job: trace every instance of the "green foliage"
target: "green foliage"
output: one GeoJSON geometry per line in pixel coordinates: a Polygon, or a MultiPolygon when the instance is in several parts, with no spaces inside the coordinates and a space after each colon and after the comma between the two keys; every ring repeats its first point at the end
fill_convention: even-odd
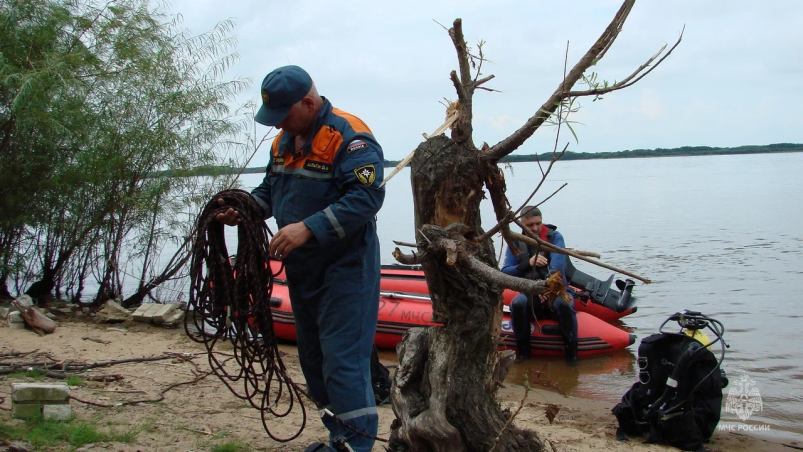
{"type": "Polygon", "coordinates": [[[144,0],[66,2],[58,0],[0,0],[0,153],[0,288],[11,274],[21,288],[36,280],[42,293],[65,288],[79,294],[92,264],[104,295],[121,293],[119,269],[125,267],[122,241],[127,240],[132,254],[158,252],[174,228],[144,228],[154,222],[167,225],[176,220],[175,209],[186,208],[219,188],[226,178],[218,171],[202,183],[185,178],[157,179],[147,177],[160,171],[187,176],[198,167],[215,168],[243,146],[235,139],[243,132],[243,124],[227,106],[251,83],[247,80],[222,80],[223,73],[237,60],[232,21],[224,21],[207,33],[192,36],[144,0]]]}
{"type": "Polygon", "coordinates": [[[44,379],[46,376],[37,369],[33,369],[27,371],[15,372],[8,374],[7,377],[11,379],[22,379],[27,378],[32,379],[38,381],[44,379]]]}
{"type": "Polygon", "coordinates": [[[68,376],[65,381],[67,385],[72,387],[81,386],[84,384],[84,379],[80,377],[76,376],[68,376]]]}
{"type": "Polygon", "coordinates": [[[99,426],[94,423],[72,419],[63,422],[55,421],[47,421],[41,418],[30,420],[19,426],[8,425],[0,419],[0,440],[21,440],[29,442],[35,448],[48,448],[66,444],[75,448],[81,447],[87,444],[101,442],[115,442],[132,443],[139,433],[139,428],[132,428],[122,431],[107,431],[99,430],[99,426]]]}
{"type": "Polygon", "coordinates": [[[249,446],[241,442],[237,441],[230,441],[223,444],[214,446],[212,448],[212,452],[247,452],[251,450],[249,446]]]}
{"type": "MultiPolygon", "coordinates": [[[[664,149],[665,148],[630,150],[613,152],[579,153],[567,151],[560,160],[579,160],[600,159],[635,158],[716,155],[730,155],[753,154],[788,152],[803,152],[803,144],[781,143],[762,146],[752,145],[729,148],[722,148],[702,146],[686,146],[678,148],[664,149]]],[[[527,155],[510,155],[503,158],[501,162],[523,162],[536,161],[536,154],[527,155]]],[[[552,157],[552,152],[539,154],[537,158],[543,161],[552,157]]]]}

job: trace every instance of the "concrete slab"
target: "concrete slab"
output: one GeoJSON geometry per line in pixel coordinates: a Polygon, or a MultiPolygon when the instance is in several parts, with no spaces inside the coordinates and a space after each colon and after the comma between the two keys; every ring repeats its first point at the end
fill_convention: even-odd
{"type": "Polygon", "coordinates": [[[69,388],[65,383],[12,383],[11,387],[12,391],[12,402],[68,402],[70,393],[69,388]]]}

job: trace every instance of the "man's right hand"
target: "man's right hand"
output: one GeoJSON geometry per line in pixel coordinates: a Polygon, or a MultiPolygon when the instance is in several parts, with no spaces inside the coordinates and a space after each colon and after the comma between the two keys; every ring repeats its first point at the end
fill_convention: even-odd
{"type": "MultiPolygon", "coordinates": [[[[216,215],[216,220],[229,226],[234,226],[238,225],[241,220],[236,210],[229,208],[226,212],[222,213],[216,215]]],[[[220,197],[218,200],[219,205],[224,206],[226,205],[224,200],[220,197]]]]}
{"type": "Polygon", "coordinates": [[[531,267],[540,267],[545,266],[549,263],[546,257],[540,254],[531,257],[529,262],[531,267]]]}

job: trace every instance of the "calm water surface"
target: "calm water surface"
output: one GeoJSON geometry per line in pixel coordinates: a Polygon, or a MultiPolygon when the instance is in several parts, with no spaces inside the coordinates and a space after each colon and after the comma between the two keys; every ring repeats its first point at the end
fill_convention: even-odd
{"type": "MultiPolygon", "coordinates": [[[[762,395],[764,410],[751,416],[750,423],[767,423],[784,430],[803,432],[803,347],[800,339],[803,326],[803,230],[803,153],[788,154],[663,158],[559,162],[535,200],[540,201],[565,182],[569,185],[542,207],[545,222],[557,225],[570,247],[602,253],[602,261],[653,279],[650,285],[639,283],[634,292],[640,305],[637,313],[625,318],[621,326],[632,329],[641,338],[656,332],[667,316],[682,309],[698,310],[723,322],[730,347],[723,366],[732,381],[746,372],[762,395]]],[[[512,370],[509,379],[515,382],[528,369],[540,370],[572,395],[617,401],[636,379],[635,355],[638,343],[615,355],[581,360],[578,368],[567,368],[561,360],[538,359],[512,370]]],[[[414,241],[414,220],[408,168],[389,183],[385,204],[378,217],[383,263],[392,263],[393,240],[414,241]]],[[[536,163],[522,163],[505,170],[510,201],[517,208],[541,179],[536,163]]],[[[577,268],[603,279],[611,272],[583,262],[576,262],[577,268]]],[[[483,224],[489,229],[495,222],[490,201],[482,205],[483,224]]],[[[243,184],[250,188],[261,182],[261,175],[244,175],[243,184]]],[[[739,421],[734,415],[723,413],[723,419],[739,421]]]]}

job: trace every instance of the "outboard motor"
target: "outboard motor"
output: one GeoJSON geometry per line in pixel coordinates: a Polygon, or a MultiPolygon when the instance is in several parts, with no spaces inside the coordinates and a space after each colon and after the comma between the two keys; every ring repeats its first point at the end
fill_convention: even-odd
{"type": "Polygon", "coordinates": [[[566,275],[567,279],[571,285],[585,292],[586,293],[575,293],[575,297],[585,301],[590,300],[618,313],[622,313],[631,309],[635,312],[637,308],[635,297],[631,294],[636,283],[632,280],[628,279],[624,281],[617,280],[615,284],[619,291],[613,288],[614,282],[614,275],[603,281],[593,277],[575,268],[568,255],[566,258],[566,275]]]}
{"type": "Polygon", "coordinates": [[[615,283],[621,294],[619,299],[616,305],[616,312],[622,312],[629,308],[632,295],[632,291],[635,286],[635,280],[627,279],[623,281],[617,279],[615,283]]]}

